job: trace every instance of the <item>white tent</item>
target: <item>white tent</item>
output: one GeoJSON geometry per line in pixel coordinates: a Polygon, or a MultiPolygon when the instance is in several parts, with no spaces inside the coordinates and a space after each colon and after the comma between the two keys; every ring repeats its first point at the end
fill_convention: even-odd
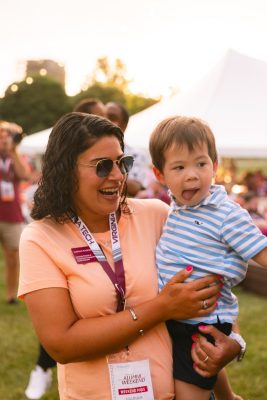
{"type": "MultiPolygon", "coordinates": [[[[209,74],[189,91],[183,94],[179,94],[168,100],[162,101],[131,117],[125,135],[127,144],[147,150],[150,134],[159,121],[167,117],[180,114],[200,117],[210,125],[215,135],[220,156],[251,158],[267,158],[267,62],[254,59],[231,50],[229,50],[220,62],[213,68],[209,74]]],[[[23,154],[42,154],[45,150],[51,128],[23,138],[20,148],[23,154]]]]}
{"type": "Polygon", "coordinates": [[[22,154],[30,155],[31,156],[40,155],[44,153],[46,148],[49,136],[52,129],[53,128],[49,128],[49,129],[44,130],[34,134],[26,136],[21,142],[20,146],[19,147],[22,154]]]}
{"type": "Polygon", "coordinates": [[[125,135],[126,140],[129,145],[148,149],[150,135],[156,125],[163,119],[175,115],[199,116],[209,124],[215,135],[220,156],[247,158],[267,158],[267,63],[238,53],[230,49],[221,61],[212,70],[207,76],[188,92],[184,94],[179,94],[168,100],[162,101],[131,117],[125,135]]]}

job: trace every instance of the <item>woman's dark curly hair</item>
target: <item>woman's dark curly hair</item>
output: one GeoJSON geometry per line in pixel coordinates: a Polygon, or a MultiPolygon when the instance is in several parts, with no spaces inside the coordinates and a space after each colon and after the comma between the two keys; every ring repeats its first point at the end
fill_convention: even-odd
{"type": "MultiPolygon", "coordinates": [[[[49,139],[47,148],[43,160],[42,175],[36,192],[34,198],[34,205],[31,214],[33,219],[38,220],[47,217],[52,217],[58,222],[62,223],[72,218],[77,218],[73,200],[74,195],[78,188],[78,181],[76,175],[76,164],[78,156],[83,152],[92,146],[101,138],[107,136],[115,136],[119,141],[122,151],[124,151],[123,134],[119,127],[118,127],[106,119],[98,116],[76,112],[71,112],[60,118],[52,130],[49,139]]],[[[121,197],[121,206],[126,205],[126,183],[121,197]]]]}

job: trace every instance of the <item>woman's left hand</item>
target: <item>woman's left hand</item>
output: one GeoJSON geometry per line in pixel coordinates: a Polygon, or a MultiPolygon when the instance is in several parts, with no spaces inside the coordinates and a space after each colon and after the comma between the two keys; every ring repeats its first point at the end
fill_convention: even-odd
{"type": "Polygon", "coordinates": [[[230,362],[239,354],[241,349],[239,344],[234,340],[230,338],[211,325],[208,325],[199,330],[203,332],[203,333],[211,335],[214,338],[215,344],[210,343],[205,337],[201,335],[197,335],[193,338],[194,342],[191,353],[194,364],[195,371],[203,377],[210,377],[217,374],[220,370],[230,362]]]}

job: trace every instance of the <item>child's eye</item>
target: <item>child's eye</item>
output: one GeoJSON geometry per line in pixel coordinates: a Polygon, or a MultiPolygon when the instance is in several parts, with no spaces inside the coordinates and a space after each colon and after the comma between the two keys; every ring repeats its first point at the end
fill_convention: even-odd
{"type": "Polygon", "coordinates": [[[206,162],[199,162],[199,164],[197,164],[201,167],[204,167],[206,164],[206,162]]]}
{"type": "Polygon", "coordinates": [[[179,165],[177,167],[176,165],[174,169],[177,170],[182,170],[185,168],[183,166],[179,165]]]}

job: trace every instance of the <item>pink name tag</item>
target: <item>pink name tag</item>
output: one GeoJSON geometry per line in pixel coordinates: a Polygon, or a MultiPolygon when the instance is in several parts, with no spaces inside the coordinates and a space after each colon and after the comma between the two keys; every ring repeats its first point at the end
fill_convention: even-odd
{"type": "Polygon", "coordinates": [[[84,247],[74,248],[71,249],[77,263],[78,264],[84,264],[97,261],[97,259],[91,249],[87,246],[84,247]]]}

